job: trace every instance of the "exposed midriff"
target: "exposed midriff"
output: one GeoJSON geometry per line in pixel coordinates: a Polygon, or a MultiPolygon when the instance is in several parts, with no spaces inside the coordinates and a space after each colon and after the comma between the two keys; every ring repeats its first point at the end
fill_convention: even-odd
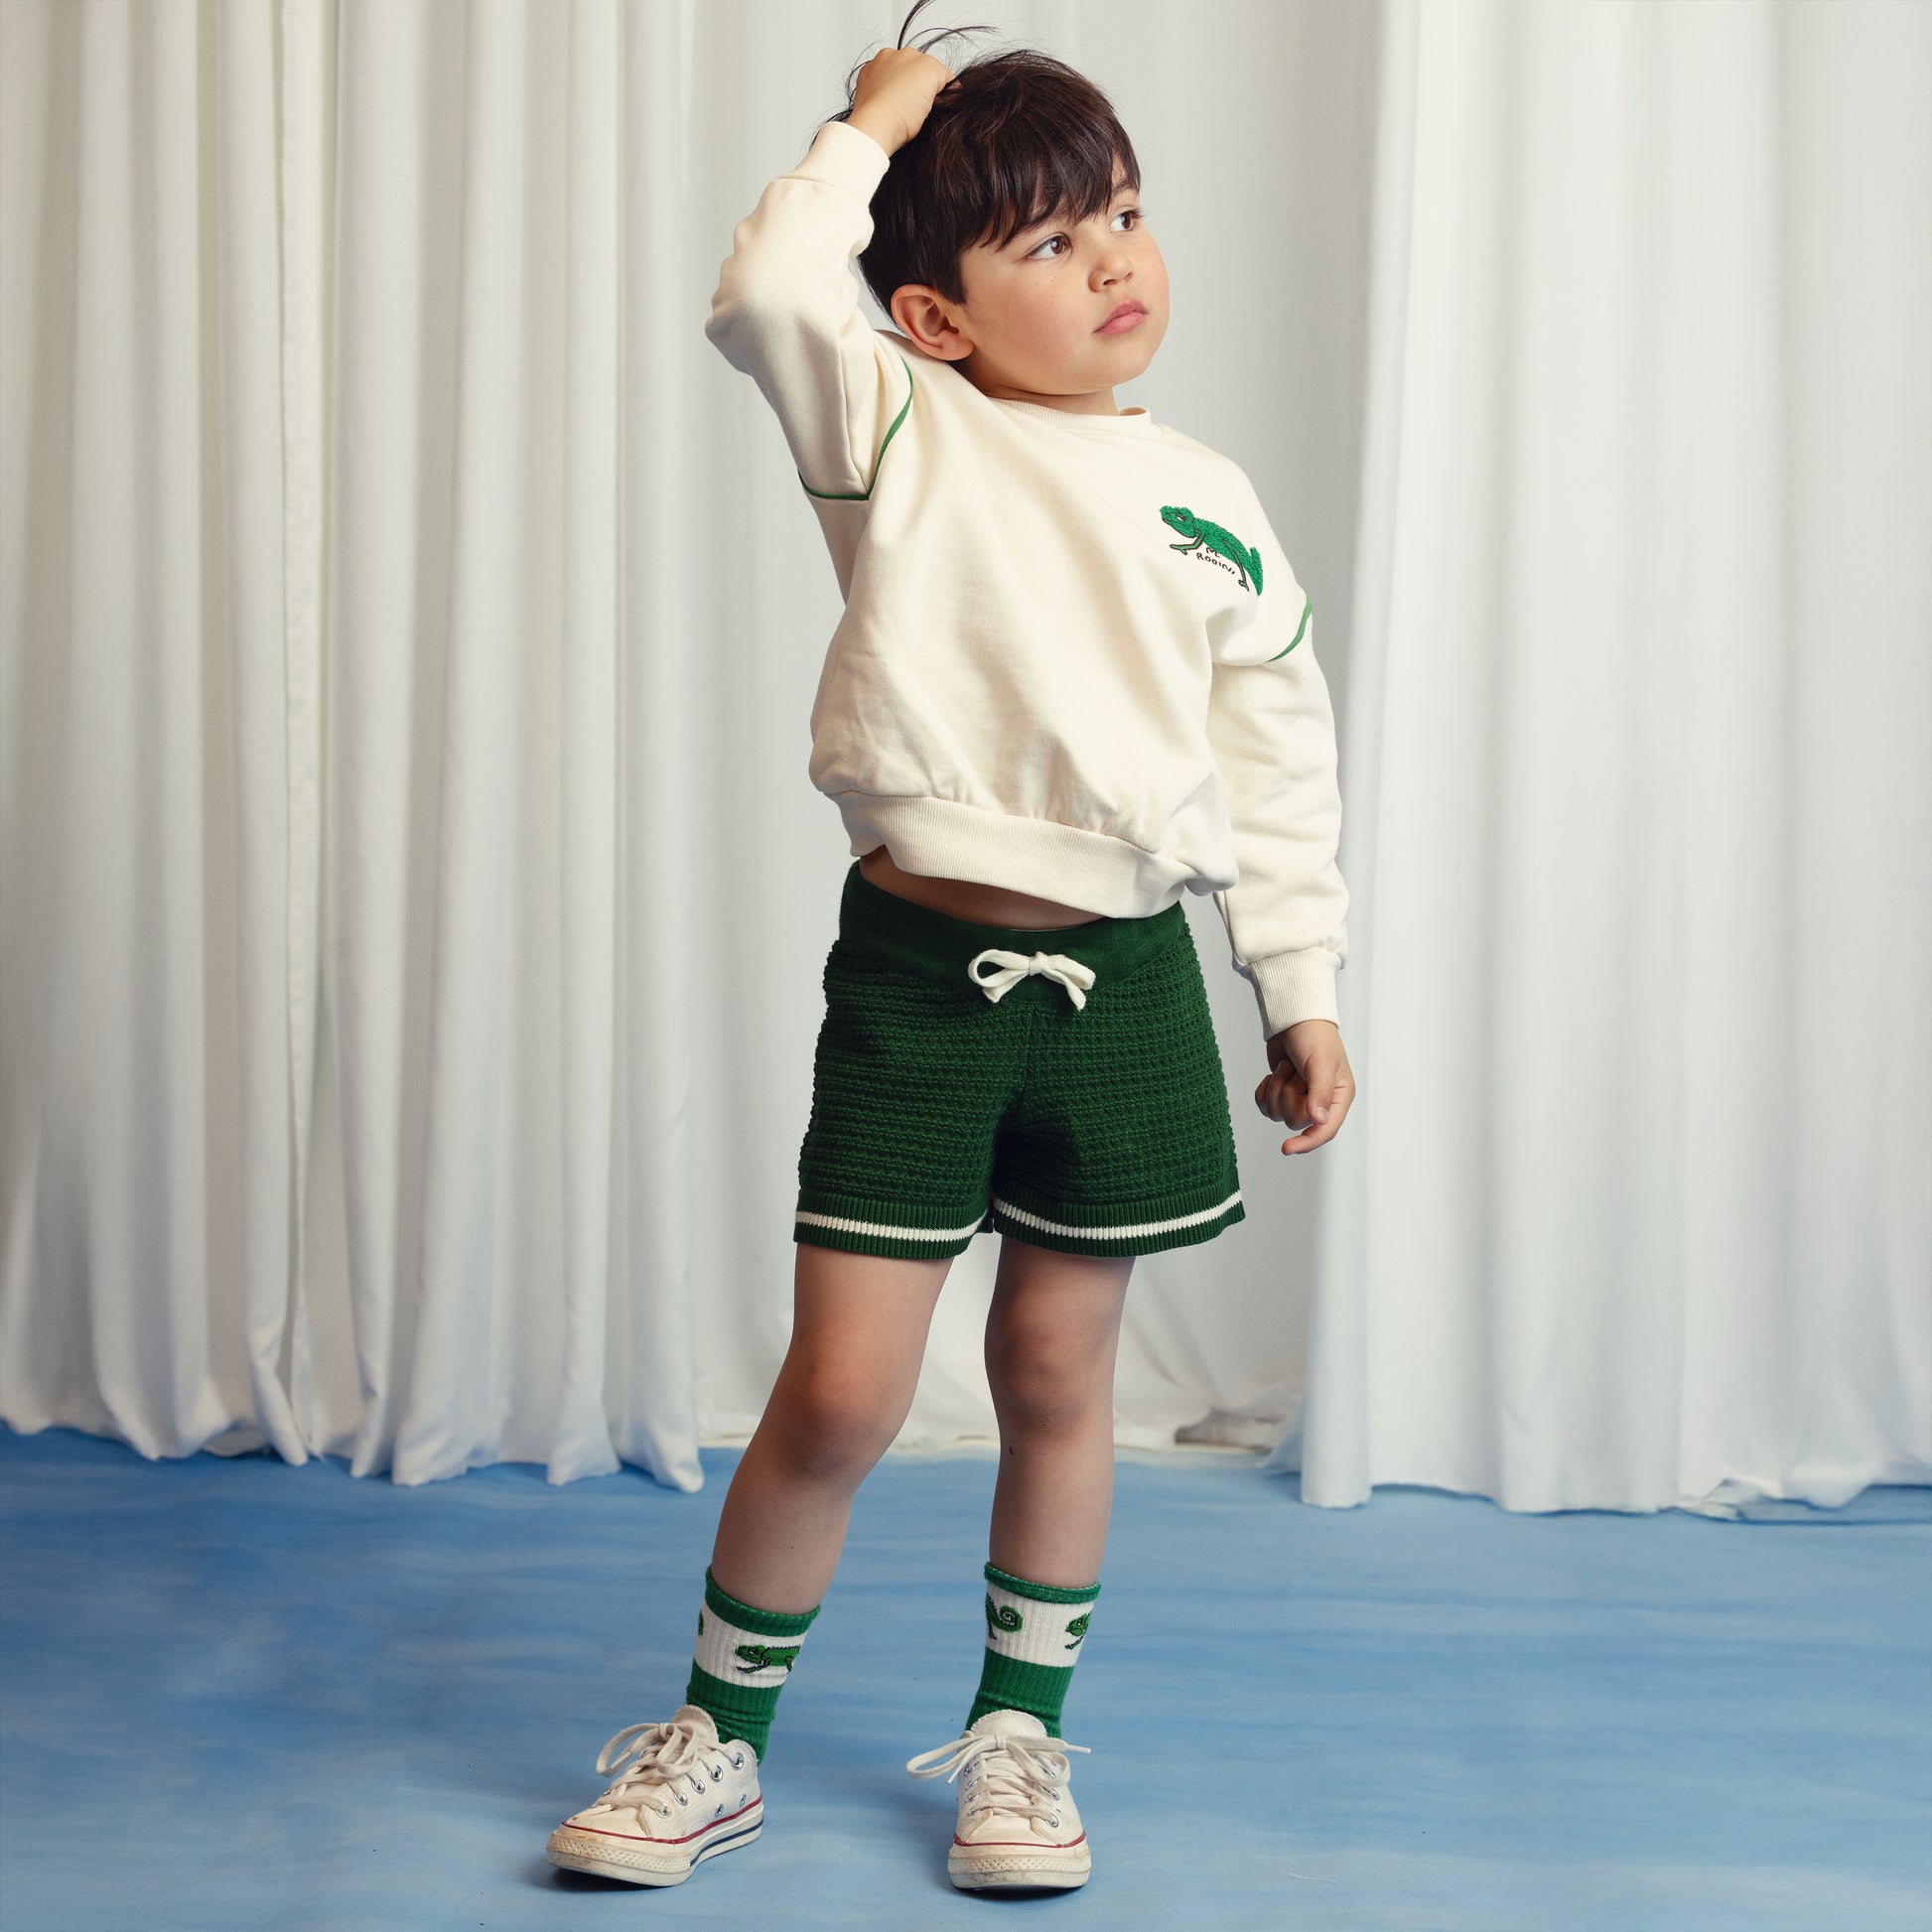
{"type": "Polygon", "coordinates": [[[873,884],[899,897],[965,921],[1018,929],[1047,929],[1091,922],[1102,914],[991,885],[902,872],[893,860],[889,848],[881,844],[858,860],[862,875],[873,884]]]}

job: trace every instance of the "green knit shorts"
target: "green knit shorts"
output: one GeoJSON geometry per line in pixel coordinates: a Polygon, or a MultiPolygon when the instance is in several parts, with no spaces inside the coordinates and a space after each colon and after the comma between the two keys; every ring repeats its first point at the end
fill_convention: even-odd
{"type": "Polygon", "coordinates": [[[957,919],[875,887],[854,863],[845,879],[838,933],[822,969],[826,1010],[816,1045],[811,1113],[801,1149],[794,1240],[855,1252],[917,1260],[958,1255],[983,1230],[1061,1252],[1122,1257],[1205,1241],[1244,1218],[1227,1091],[1197,953],[1180,903],[1146,918],[1109,917],[1058,929],[1010,929],[957,919]]]}

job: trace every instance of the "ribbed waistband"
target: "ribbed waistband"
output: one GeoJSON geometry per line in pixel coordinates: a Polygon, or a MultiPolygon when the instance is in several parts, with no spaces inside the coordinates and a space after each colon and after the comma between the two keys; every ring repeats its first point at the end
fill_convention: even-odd
{"type": "Polygon", "coordinates": [[[1031,956],[1035,952],[1065,955],[1094,970],[1097,987],[1130,974],[1186,931],[1185,911],[1178,900],[1154,914],[1139,918],[1107,916],[1059,928],[1010,928],[959,919],[887,891],[865,877],[856,859],[848,871],[842,895],[839,935],[842,941],[945,983],[966,981],[967,964],[985,948],[996,947],[1031,956]]]}

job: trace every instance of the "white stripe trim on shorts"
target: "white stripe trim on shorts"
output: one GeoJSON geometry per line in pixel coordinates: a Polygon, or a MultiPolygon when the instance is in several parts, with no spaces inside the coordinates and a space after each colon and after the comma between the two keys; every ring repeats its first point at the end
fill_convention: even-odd
{"type": "Polygon", "coordinates": [[[869,1236],[939,1242],[963,1239],[979,1231],[984,1223],[984,1211],[965,1227],[948,1230],[899,1226],[867,1222],[849,1218],[799,1210],[793,1215],[796,1221],[869,1236]]]}
{"type": "MultiPolygon", "coordinates": [[[[994,1196],[991,1205],[1009,1218],[1058,1235],[1105,1240],[1162,1233],[1218,1218],[1243,1198],[1238,1188],[1217,1206],[1161,1221],[1105,1226],[1073,1226],[1048,1220],[994,1196]]],[[[795,1221],[876,1237],[941,1242],[963,1239],[981,1230],[985,1215],[958,1229],[938,1230],[870,1222],[798,1209],[793,1217],[795,1221]]]]}
{"type": "Polygon", "coordinates": [[[1096,1226],[1071,1226],[1054,1222],[1017,1207],[995,1196],[992,1204],[1009,1218],[1058,1235],[1099,1240],[1134,1237],[1165,1232],[1210,1220],[1223,1214],[1242,1198],[1238,1188],[1216,1207],[1164,1220],[1128,1225],[1096,1226]]]}

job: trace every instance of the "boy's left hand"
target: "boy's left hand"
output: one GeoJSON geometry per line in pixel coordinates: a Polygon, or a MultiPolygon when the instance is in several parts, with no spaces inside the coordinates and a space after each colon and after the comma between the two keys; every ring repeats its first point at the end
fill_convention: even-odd
{"type": "Polygon", "coordinates": [[[1266,1040],[1271,1071],[1257,1086],[1254,1100],[1263,1115],[1306,1130],[1283,1144],[1284,1155],[1306,1152],[1325,1143],[1338,1131],[1356,1090],[1338,1028],[1330,1020],[1312,1019],[1297,1023],[1266,1040]]]}

